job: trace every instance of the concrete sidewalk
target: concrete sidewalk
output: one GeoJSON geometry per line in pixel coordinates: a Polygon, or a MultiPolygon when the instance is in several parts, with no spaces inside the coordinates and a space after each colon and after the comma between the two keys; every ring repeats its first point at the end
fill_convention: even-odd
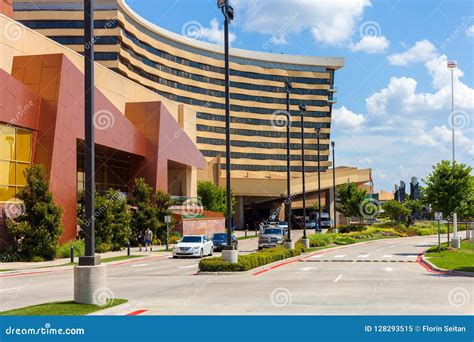
{"type": "MultiPolygon", "coordinates": [[[[68,265],[70,262],[70,258],[62,258],[49,261],[39,262],[20,262],[4,263],[0,263],[0,271],[7,271],[33,269],[50,267],[68,265]]],[[[138,247],[132,247],[130,255],[139,255],[148,256],[157,255],[157,251],[164,251],[166,246],[152,246],[153,252],[145,252],[144,250],[140,251],[138,247]]],[[[127,256],[127,248],[120,251],[107,252],[100,254],[101,259],[123,256],[127,256]]],[[[74,259],[76,263],[78,260],[77,255],[74,259]]],[[[172,245],[169,246],[171,251],[172,245]]]]}

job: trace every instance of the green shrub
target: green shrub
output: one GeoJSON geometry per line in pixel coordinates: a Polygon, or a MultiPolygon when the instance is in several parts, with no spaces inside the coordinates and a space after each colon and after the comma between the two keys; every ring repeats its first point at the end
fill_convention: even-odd
{"type": "Polygon", "coordinates": [[[355,231],[363,231],[368,228],[367,227],[362,225],[347,225],[339,228],[339,233],[347,233],[355,231]]]}
{"type": "Polygon", "coordinates": [[[340,245],[346,245],[355,243],[357,241],[353,238],[348,236],[344,236],[340,235],[342,236],[338,236],[334,239],[334,243],[340,245]]]}
{"type": "Polygon", "coordinates": [[[170,236],[169,239],[169,244],[177,244],[179,242],[180,238],[181,237],[175,236],[170,236]]]}
{"type": "Polygon", "coordinates": [[[70,241],[58,246],[57,249],[56,254],[56,258],[66,258],[70,257],[70,249],[72,245],[74,248],[74,255],[75,257],[82,256],[85,254],[85,245],[84,240],[72,240],[74,241],[70,241]]]}
{"type": "Polygon", "coordinates": [[[320,247],[325,246],[333,242],[334,236],[336,234],[328,233],[330,234],[327,233],[323,234],[315,234],[309,235],[310,245],[310,247],[320,247]]]}
{"type": "Polygon", "coordinates": [[[274,262],[299,255],[304,251],[304,246],[299,242],[295,245],[295,249],[288,249],[282,246],[275,247],[245,255],[239,256],[237,263],[233,263],[225,262],[221,257],[205,258],[200,261],[199,266],[200,271],[207,272],[234,272],[245,271],[264,265],[274,262]]]}
{"type": "Polygon", "coordinates": [[[18,251],[18,247],[15,245],[7,245],[4,250],[0,253],[0,262],[17,262],[22,261],[21,255],[18,251]]]}

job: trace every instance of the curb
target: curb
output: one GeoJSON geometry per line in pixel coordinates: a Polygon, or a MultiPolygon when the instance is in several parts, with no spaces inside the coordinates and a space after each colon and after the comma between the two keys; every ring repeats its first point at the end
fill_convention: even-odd
{"type": "Polygon", "coordinates": [[[439,267],[435,265],[426,258],[424,254],[421,257],[421,262],[433,271],[448,275],[457,276],[459,276],[474,277],[474,272],[468,272],[451,270],[447,270],[439,267]]]}

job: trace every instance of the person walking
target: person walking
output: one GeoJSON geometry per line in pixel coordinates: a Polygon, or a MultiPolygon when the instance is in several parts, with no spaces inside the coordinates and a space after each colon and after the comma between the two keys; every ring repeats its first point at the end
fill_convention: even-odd
{"type": "Polygon", "coordinates": [[[140,252],[142,249],[143,243],[144,241],[143,236],[143,232],[140,230],[137,235],[137,239],[139,250],[140,252]]]}
{"type": "Polygon", "coordinates": [[[149,229],[151,228],[147,228],[144,235],[145,243],[145,250],[146,252],[149,245],[150,251],[152,251],[152,247],[151,245],[153,236],[153,232],[149,229]]]}

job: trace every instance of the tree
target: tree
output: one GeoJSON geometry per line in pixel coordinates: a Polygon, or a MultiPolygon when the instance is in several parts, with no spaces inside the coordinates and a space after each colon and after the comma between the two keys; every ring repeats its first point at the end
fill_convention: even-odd
{"type": "Polygon", "coordinates": [[[423,197],[427,204],[431,205],[432,211],[442,212],[444,217],[450,217],[453,212],[458,212],[462,214],[464,207],[468,212],[470,207],[469,203],[473,203],[474,189],[473,182],[471,174],[472,168],[464,164],[452,163],[449,161],[444,160],[433,166],[433,170],[424,181],[426,185],[423,191],[423,197]]]}
{"type": "MultiPolygon", "coordinates": [[[[117,190],[110,189],[103,195],[96,193],[95,199],[96,203],[94,222],[95,220],[95,234],[96,238],[95,245],[97,252],[101,253],[113,250],[114,251],[119,250],[127,244],[131,236],[131,224],[132,216],[126,200],[117,190]]],[[[84,238],[84,229],[90,223],[85,219],[83,210],[79,210],[79,215],[82,216],[78,221],[81,227],[81,232],[80,236],[84,238]]],[[[78,208],[84,208],[83,203],[79,203],[78,208]]],[[[84,199],[83,194],[78,199],[84,199]]]]}
{"type": "Polygon", "coordinates": [[[46,173],[43,165],[33,165],[24,171],[24,175],[26,180],[26,186],[20,189],[17,198],[22,201],[22,209],[18,216],[8,218],[6,224],[8,233],[16,242],[20,258],[28,260],[32,260],[43,259],[50,260],[55,257],[58,242],[63,229],[61,224],[61,220],[63,209],[53,203],[53,195],[48,191],[49,187],[49,183],[46,179],[46,173]]]}
{"type": "Polygon", "coordinates": [[[398,224],[407,217],[410,213],[410,209],[408,208],[403,204],[395,200],[390,200],[382,204],[382,209],[383,209],[386,216],[387,216],[393,221],[397,222],[398,224]]]}
{"type": "Polygon", "coordinates": [[[153,189],[145,182],[143,178],[137,178],[134,182],[134,187],[132,191],[132,198],[129,203],[134,207],[132,211],[132,218],[131,222],[132,236],[131,238],[135,243],[138,232],[150,228],[156,237],[160,226],[160,222],[158,216],[157,210],[153,202],[153,189]]]}
{"type": "MultiPolygon", "coordinates": [[[[202,202],[202,204],[205,210],[220,212],[226,215],[226,189],[222,187],[216,186],[213,182],[209,181],[199,181],[197,188],[197,192],[202,202]]],[[[235,199],[231,193],[231,202],[232,214],[234,213],[235,199]]]]}
{"type": "MultiPolygon", "coordinates": [[[[165,216],[171,216],[172,213],[169,208],[173,203],[171,196],[167,193],[161,190],[157,190],[153,196],[153,201],[155,208],[156,212],[156,216],[158,220],[158,225],[156,233],[156,237],[157,237],[162,241],[166,241],[166,225],[164,221],[165,216]]],[[[175,224],[173,223],[170,225],[172,226],[175,224]]]]}
{"type": "Polygon", "coordinates": [[[337,188],[337,197],[338,211],[342,213],[346,218],[357,217],[361,219],[363,215],[362,210],[360,209],[366,195],[366,191],[358,187],[355,183],[351,182],[346,183],[341,185],[337,188]]]}

